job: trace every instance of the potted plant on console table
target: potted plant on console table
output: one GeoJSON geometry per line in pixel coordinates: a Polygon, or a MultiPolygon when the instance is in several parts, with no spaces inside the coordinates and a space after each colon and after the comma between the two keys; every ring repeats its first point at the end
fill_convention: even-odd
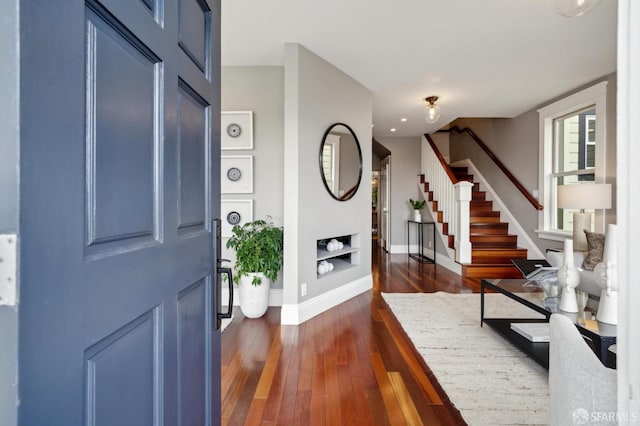
{"type": "Polygon", "coordinates": [[[249,318],[257,318],[263,316],[268,307],[270,284],[277,279],[278,274],[282,267],[283,257],[283,232],[282,228],[274,226],[271,221],[257,220],[245,224],[241,226],[235,225],[232,230],[232,235],[225,246],[236,251],[235,273],[234,282],[238,284],[239,290],[240,307],[244,315],[249,318]]]}
{"type": "Polygon", "coordinates": [[[421,222],[421,214],[420,210],[424,208],[426,204],[426,200],[417,200],[409,199],[410,204],[414,210],[414,221],[417,222],[421,222]]]}

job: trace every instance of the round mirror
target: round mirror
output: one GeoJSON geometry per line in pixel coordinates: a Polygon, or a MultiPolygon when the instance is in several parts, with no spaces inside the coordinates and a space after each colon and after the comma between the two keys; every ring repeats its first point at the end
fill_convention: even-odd
{"type": "Polygon", "coordinates": [[[320,169],[324,185],[333,198],[339,201],[345,201],[351,199],[357,191],[362,177],[362,154],[360,145],[357,137],[353,131],[348,125],[341,123],[335,123],[328,128],[324,135],[320,150],[320,169]]]}

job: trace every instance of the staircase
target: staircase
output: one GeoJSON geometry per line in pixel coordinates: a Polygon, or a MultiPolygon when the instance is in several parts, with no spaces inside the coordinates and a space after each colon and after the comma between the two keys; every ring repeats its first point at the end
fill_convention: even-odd
{"type": "MultiPolygon", "coordinates": [[[[459,181],[467,181],[473,183],[472,198],[470,205],[470,239],[472,246],[472,257],[471,264],[462,264],[462,276],[466,277],[491,278],[521,278],[521,273],[511,264],[511,259],[518,258],[527,258],[527,249],[517,247],[517,236],[508,234],[509,223],[500,222],[500,212],[493,210],[493,201],[486,201],[486,193],[479,190],[479,184],[473,181],[473,176],[469,174],[467,167],[449,167],[459,181]]],[[[454,249],[454,236],[450,232],[448,224],[442,222],[442,212],[438,211],[438,201],[433,199],[433,192],[429,190],[429,185],[421,175],[421,182],[424,186],[425,198],[431,202],[432,208],[436,215],[438,222],[442,223],[442,231],[447,236],[449,248],[454,249]]]]}

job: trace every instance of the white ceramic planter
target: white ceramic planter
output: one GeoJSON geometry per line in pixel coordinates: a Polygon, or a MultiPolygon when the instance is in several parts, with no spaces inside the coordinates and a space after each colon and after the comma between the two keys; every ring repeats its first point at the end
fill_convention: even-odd
{"type": "Polygon", "coordinates": [[[258,318],[264,315],[268,307],[270,287],[272,282],[261,273],[251,273],[246,276],[241,276],[239,284],[239,298],[241,310],[245,317],[250,318],[258,318]],[[255,287],[252,283],[253,278],[256,274],[262,278],[262,283],[255,287]]]}

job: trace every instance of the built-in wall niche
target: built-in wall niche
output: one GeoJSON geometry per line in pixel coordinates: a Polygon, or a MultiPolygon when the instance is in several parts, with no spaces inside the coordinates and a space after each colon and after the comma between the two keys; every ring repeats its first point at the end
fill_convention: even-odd
{"type": "Polygon", "coordinates": [[[322,278],[330,276],[360,264],[360,257],[361,239],[360,234],[353,234],[349,235],[337,236],[317,240],[317,250],[316,269],[318,278],[322,278]],[[331,270],[327,270],[320,266],[323,261],[332,264],[331,270]],[[341,244],[335,244],[336,241],[341,244]],[[336,249],[336,245],[340,247],[336,249]]]}

